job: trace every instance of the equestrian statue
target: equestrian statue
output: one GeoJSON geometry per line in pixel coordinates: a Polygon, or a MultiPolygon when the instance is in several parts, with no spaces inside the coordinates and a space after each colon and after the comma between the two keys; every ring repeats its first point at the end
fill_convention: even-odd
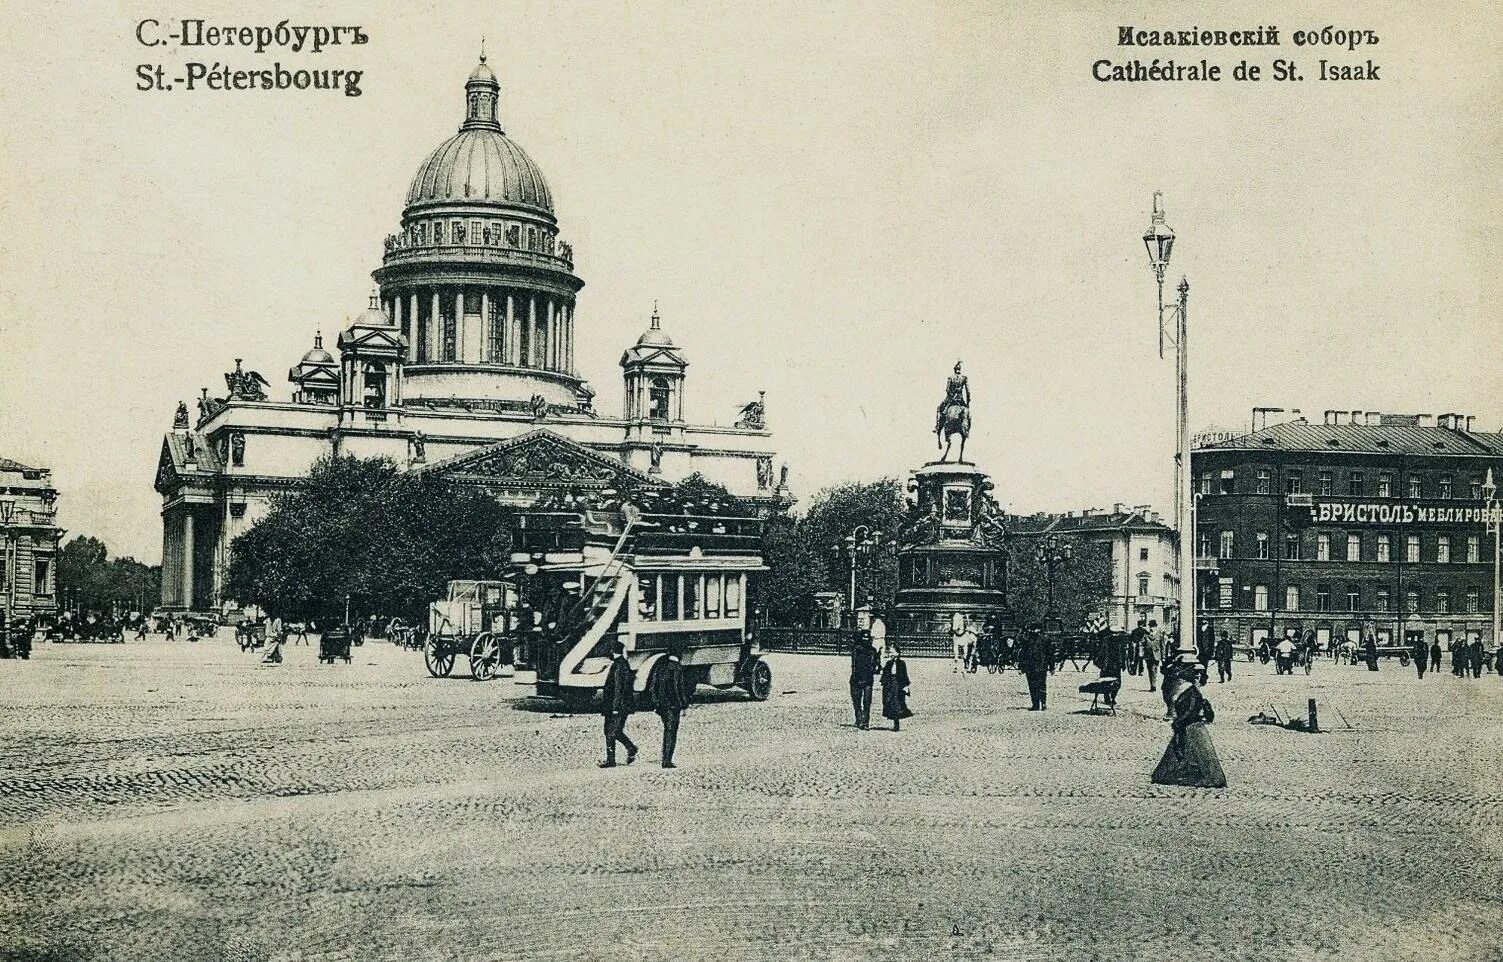
{"type": "Polygon", "coordinates": [[[957,360],[952,374],[947,380],[945,398],[937,407],[935,432],[937,447],[944,449],[940,462],[947,461],[953,436],[959,434],[960,446],[957,460],[963,463],[965,442],[968,437],[971,425],[970,396],[967,379],[962,372],[961,363],[957,360]]]}

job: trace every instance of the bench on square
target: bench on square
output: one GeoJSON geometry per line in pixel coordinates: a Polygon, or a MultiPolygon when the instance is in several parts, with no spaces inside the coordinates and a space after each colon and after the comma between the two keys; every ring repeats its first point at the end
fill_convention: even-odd
{"type": "Polygon", "coordinates": [[[1079,692],[1093,694],[1093,701],[1089,710],[1090,714],[1108,714],[1115,715],[1116,701],[1122,682],[1120,676],[1105,676],[1095,681],[1079,686],[1079,692]],[[1097,706],[1103,697],[1107,706],[1104,710],[1097,706]]]}

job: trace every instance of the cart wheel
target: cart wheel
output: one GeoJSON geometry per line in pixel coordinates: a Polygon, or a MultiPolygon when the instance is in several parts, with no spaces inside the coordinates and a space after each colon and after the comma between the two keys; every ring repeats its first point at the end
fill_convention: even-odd
{"type": "Polygon", "coordinates": [[[490,681],[498,674],[501,662],[501,646],[491,632],[483,632],[476,637],[470,652],[470,664],[472,675],[477,681],[490,681]]]}
{"type": "Polygon", "coordinates": [[[772,673],[770,667],[762,659],[756,658],[746,671],[745,689],[754,701],[765,701],[770,697],[772,682],[772,673]]]}
{"type": "Polygon", "coordinates": [[[424,650],[425,665],[433,677],[447,677],[452,670],[455,656],[453,652],[441,650],[438,646],[436,638],[430,638],[424,650]]]}

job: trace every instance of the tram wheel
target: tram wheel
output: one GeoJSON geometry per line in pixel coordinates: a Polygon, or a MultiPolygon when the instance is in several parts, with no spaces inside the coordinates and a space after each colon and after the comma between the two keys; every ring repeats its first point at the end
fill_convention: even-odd
{"type": "Polygon", "coordinates": [[[501,648],[494,635],[489,632],[483,632],[475,638],[470,653],[470,664],[472,675],[477,681],[490,681],[498,674],[501,662],[501,648]]]}
{"type": "Polygon", "coordinates": [[[747,670],[745,688],[754,701],[765,701],[770,697],[772,685],[772,673],[769,665],[758,657],[747,670]]]}
{"type": "Polygon", "coordinates": [[[436,638],[430,638],[424,650],[424,657],[426,666],[432,676],[438,678],[447,677],[452,670],[455,658],[454,652],[440,648],[436,638]]]}

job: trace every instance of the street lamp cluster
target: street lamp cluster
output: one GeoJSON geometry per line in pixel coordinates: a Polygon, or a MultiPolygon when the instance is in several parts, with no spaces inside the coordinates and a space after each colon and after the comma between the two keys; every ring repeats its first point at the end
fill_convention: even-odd
{"type": "MultiPolygon", "coordinates": [[[[1182,278],[1178,286],[1178,302],[1168,308],[1175,330],[1171,338],[1176,354],[1176,445],[1173,505],[1178,536],[1177,569],[1179,581],[1177,588],[1178,620],[1181,646],[1193,645],[1196,639],[1196,624],[1193,502],[1189,496],[1191,463],[1187,385],[1188,358],[1187,321],[1188,281],[1182,278]]],[[[1159,351],[1162,358],[1165,336],[1165,307],[1163,293],[1164,280],[1175,240],[1174,232],[1166,223],[1161,201],[1162,193],[1156,190],[1150,226],[1143,237],[1158,288],[1159,351]]]]}
{"type": "Polygon", "coordinates": [[[1051,533],[1040,539],[1036,545],[1034,555],[1035,562],[1044,568],[1046,576],[1047,596],[1045,619],[1046,630],[1059,621],[1055,605],[1054,585],[1057,569],[1066,565],[1072,560],[1073,548],[1070,542],[1059,538],[1056,534],[1051,533]]]}
{"type": "Polygon", "coordinates": [[[857,569],[861,559],[871,558],[881,552],[895,549],[896,542],[887,538],[883,532],[860,523],[844,537],[831,546],[831,555],[837,559],[847,559],[849,580],[848,595],[848,610],[853,618],[856,606],[857,569]]]}

